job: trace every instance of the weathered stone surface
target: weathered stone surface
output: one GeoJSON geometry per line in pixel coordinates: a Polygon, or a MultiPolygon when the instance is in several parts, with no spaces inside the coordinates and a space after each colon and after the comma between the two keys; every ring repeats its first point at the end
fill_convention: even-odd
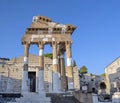
{"type": "Polygon", "coordinates": [[[80,103],[74,96],[69,93],[61,93],[59,94],[56,93],[52,94],[47,94],[47,97],[51,97],[51,103],[80,103]]]}
{"type": "Polygon", "coordinates": [[[112,94],[117,91],[120,91],[119,87],[120,88],[120,57],[119,57],[116,59],[110,64],[105,68],[106,78],[107,92],[112,94]],[[115,85],[118,84],[119,84],[119,85],[115,85]]]}
{"type": "MultiPolygon", "coordinates": [[[[9,61],[8,60],[6,64],[4,64],[4,67],[0,67],[0,73],[3,73],[1,74],[0,87],[0,92],[7,92],[7,87],[8,77],[12,80],[12,84],[11,82],[12,88],[12,92],[21,92],[21,81],[22,77],[23,63],[24,65],[23,61],[24,57],[22,56],[18,58],[14,58],[9,61]]],[[[48,92],[48,85],[50,81],[51,83],[52,77],[50,80],[50,76],[51,77],[49,73],[52,72],[52,60],[48,58],[44,57],[45,58],[44,61],[44,75],[45,87],[45,91],[48,92]]],[[[33,55],[29,55],[29,66],[28,71],[32,71],[36,72],[36,68],[39,67],[39,56],[33,55]]]]}
{"type": "MultiPolygon", "coordinates": [[[[0,67],[0,71],[2,74],[1,73],[0,88],[0,92],[7,92],[7,88],[8,76],[9,74],[9,77],[12,81],[12,87],[11,85],[12,92],[21,92],[21,83],[22,75],[23,63],[24,65],[23,61],[24,57],[23,56],[19,56],[21,57],[11,59],[10,61],[7,61],[7,64],[4,64],[4,67],[0,67]],[[7,71],[9,70],[9,72],[7,71]],[[9,69],[8,68],[9,66],[9,69]]],[[[45,92],[53,91],[52,90],[52,66],[53,68],[52,64],[52,60],[48,58],[44,57],[44,74],[45,92]]],[[[36,72],[36,68],[40,67],[39,66],[39,56],[31,55],[29,55],[29,66],[28,70],[29,72],[31,71],[36,72]]],[[[79,89],[79,81],[78,70],[76,66],[74,69],[73,67],[74,83],[74,87],[75,89],[79,89]]],[[[63,78],[62,76],[61,80],[63,79],[64,82],[66,78],[66,77],[63,78]]],[[[64,88],[66,88],[66,84],[65,83],[64,88]]]]}

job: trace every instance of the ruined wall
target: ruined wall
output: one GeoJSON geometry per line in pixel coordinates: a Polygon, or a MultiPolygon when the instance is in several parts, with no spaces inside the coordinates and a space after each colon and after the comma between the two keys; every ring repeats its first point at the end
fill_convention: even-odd
{"type": "MultiPolygon", "coordinates": [[[[0,92],[21,92],[21,84],[22,76],[23,64],[23,60],[24,60],[23,56],[22,56],[18,58],[14,58],[9,61],[0,61],[0,92]]],[[[45,90],[46,92],[50,91],[48,89],[49,86],[52,86],[48,83],[52,81],[52,60],[48,58],[44,58],[44,76],[45,86],[45,90]]],[[[29,55],[29,71],[36,71],[36,69],[39,65],[39,57],[34,55],[29,55]]]]}
{"type": "Polygon", "coordinates": [[[73,67],[73,77],[74,81],[73,79],[74,83],[74,86],[75,90],[80,90],[80,85],[79,74],[77,66],[73,67]]]}

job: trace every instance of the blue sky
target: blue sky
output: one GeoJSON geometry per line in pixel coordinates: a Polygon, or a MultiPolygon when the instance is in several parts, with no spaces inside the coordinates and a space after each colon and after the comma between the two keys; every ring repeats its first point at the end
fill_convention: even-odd
{"type": "MultiPolygon", "coordinates": [[[[104,72],[104,68],[109,64],[115,59],[120,56],[120,4],[120,0],[0,0],[0,53],[0,57],[6,57],[10,58],[22,56],[24,51],[22,46],[21,43],[21,39],[24,34],[26,28],[31,24],[32,18],[32,17],[37,15],[41,15],[52,18],[52,20],[63,24],[72,24],[76,26],[77,26],[77,28],[73,34],[72,37],[73,41],[72,50],[72,54],[73,58],[76,62],[79,68],[84,65],[87,66],[88,70],[90,73],[101,74],[104,72]]],[[[38,54],[38,50],[37,46],[31,46],[30,49],[30,53],[38,54]]],[[[46,45],[45,50],[45,52],[51,52],[51,49],[48,50],[46,45]]]]}

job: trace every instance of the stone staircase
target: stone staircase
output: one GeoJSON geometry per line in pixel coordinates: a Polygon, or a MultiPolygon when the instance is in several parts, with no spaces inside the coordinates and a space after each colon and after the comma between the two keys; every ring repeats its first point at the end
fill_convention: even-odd
{"type": "Polygon", "coordinates": [[[68,93],[53,93],[51,94],[50,93],[46,94],[47,97],[51,97],[51,103],[80,103],[72,94],[68,93]]]}
{"type": "Polygon", "coordinates": [[[22,97],[18,98],[16,98],[16,102],[6,102],[9,103],[51,103],[51,98],[50,97],[46,97],[45,94],[46,93],[37,94],[39,93],[28,93],[30,94],[26,94],[22,97]]]}

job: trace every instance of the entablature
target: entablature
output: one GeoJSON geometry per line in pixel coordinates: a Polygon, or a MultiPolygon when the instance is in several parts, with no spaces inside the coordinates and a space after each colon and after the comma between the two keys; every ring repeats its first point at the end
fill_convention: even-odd
{"type": "Polygon", "coordinates": [[[28,34],[34,34],[32,33],[40,34],[38,33],[43,34],[47,34],[45,33],[54,34],[58,33],[61,34],[72,34],[75,29],[75,27],[70,27],[66,28],[65,32],[62,28],[57,28],[59,27],[55,28],[27,28],[25,33],[28,34]]]}
{"type": "Polygon", "coordinates": [[[71,36],[73,32],[76,28],[76,27],[70,24],[66,24],[66,25],[55,22],[54,22],[49,18],[42,16],[34,16],[33,19],[32,23],[29,28],[27,28],[25,33],[22,39],[22,44],[29,44],[27,45],[34,44],[38,44],[39,42],[43,42],[43,44],[52,44],[53,42],[62,43],[69,42],[73,43],[72,42],[71,36]]]}

